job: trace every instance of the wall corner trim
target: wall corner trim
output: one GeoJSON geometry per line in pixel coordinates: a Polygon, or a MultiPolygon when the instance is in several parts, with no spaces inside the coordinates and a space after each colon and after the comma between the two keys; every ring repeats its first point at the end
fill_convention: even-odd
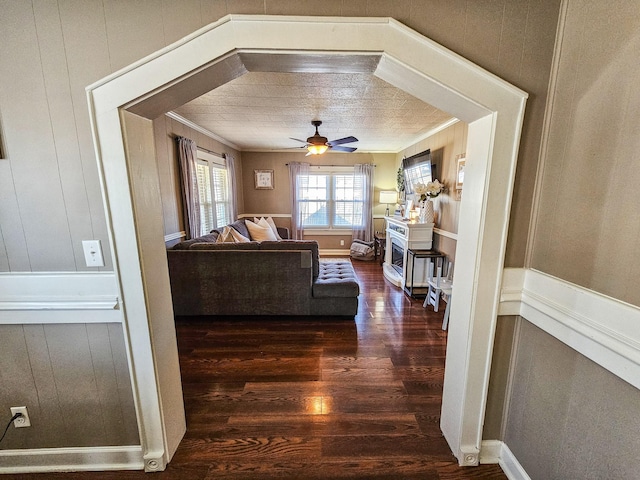
{"type": "Polygon", "coordinates": [[[594,291],[532,269],[509,268],[504,270],[499,309],[499,315],[519,315],[525,319],[640,390],[640,331],[637,327],[640,322],[640,308],[594,291]]]}
{"type": "Polygon", "coordinates": [[[515,456],[504,442],[497,440],[483,440],[481,446],[480,463],[485,464],[493,464],[498,463],[509,480],[531,480],[531,478],[526,472],[515,456]]]}

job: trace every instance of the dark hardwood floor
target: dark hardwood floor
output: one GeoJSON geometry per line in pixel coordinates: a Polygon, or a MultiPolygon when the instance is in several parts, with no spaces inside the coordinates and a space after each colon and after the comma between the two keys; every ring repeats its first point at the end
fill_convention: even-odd
{"type": "MultiPolygon", "coordinates": [[[[506,479],[498,465],[459,468],[438,428],[445,357],[446,333],[441,330],[443,307],[438,314],[423,308],[421,300],[412,300],[383,279],[381,266],[376,262],[354,262],[361,287],[359,312],[355,319],[305,318],[280,318],[176,319],[188,431],[166,471],[145,478],[202,480],[225,479],[441,479],[506,479]]],[[[139,479],[146,476],[141,471],[92,473],[8,475],[6,479],[139,479]]]]}

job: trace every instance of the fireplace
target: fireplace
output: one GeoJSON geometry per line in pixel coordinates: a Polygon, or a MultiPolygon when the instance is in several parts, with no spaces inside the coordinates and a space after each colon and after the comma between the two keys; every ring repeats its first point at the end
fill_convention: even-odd
{"type": "Polygon", "coordinates": [[[411,283],[411,273],[405,264],[407,261],[407,249],[424,249],[428,250],[432,248],[433,223],[422,223],[406,220],[399,217],[385,217],[387,226],[386,231],[386,238],[387,242],[385,255],[386,257],[383,266],[383,273],[386,279],[398,287],[403,288],[407,287],[407,279],[411,283]]]}
{"type": "Polygon", "coordinates": [[[404,264],[404,256],[405,258],[404,246],[401,242],[396,239],[392,238],[391,241],[391,266],[398,272],[400,276],[403,276],[404,264]]]}

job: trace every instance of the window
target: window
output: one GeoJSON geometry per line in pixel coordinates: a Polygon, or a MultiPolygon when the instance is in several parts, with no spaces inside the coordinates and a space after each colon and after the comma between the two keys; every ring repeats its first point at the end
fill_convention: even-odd
{"type": "Polygon", "coordinates": [[[302,213],[302,223],[304,228],[315,229],[350,229],[354,226],[363,226],[364,192],[364,179],[362,175],[355,175],[351,172],[327,172],[319,171],[305,175],[299,176],[297,182],[298,196],[302,213]]]}
{"type": "Polygon", "coordinates": [[[198,157],[196,167],[196,172],[198,184],[198,190],[200,202],[201,235],[209,233],[212,229],[220,227],[231,223],[229,182],[225,160],[198,149],[198,157]]]}

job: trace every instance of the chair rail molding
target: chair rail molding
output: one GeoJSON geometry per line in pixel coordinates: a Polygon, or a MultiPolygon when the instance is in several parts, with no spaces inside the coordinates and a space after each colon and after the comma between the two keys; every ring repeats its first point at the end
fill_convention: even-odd
{"type": "Polygon", "coordinates": [[[640,308],[613,298],[532,269],[504,268],[499,311],[499,315],[518,315],[535,325],[640,390],[640,308]]]}
{"type": "Polygon", "coordinates": [[[0,273],[0,324],[102,323],[122,323],[119,293],[114,272],[54,272],[38,273],[26,272],[24,273],[0,273]]]}

